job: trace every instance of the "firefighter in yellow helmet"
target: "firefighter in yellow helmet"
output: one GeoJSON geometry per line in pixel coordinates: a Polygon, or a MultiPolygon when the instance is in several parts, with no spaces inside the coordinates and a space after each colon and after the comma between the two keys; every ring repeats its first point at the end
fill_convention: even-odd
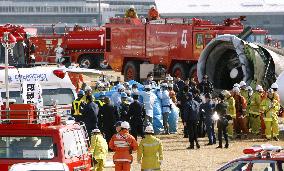
{"type": "Polygon", "coordinates": [[[72,103],[71,115],[73,116],[76,122],[78,122],[82,121],[82,111],[84,107],[86,104],[84,100],[83,99],[83,98],[85,94],[83,90],[80,90],[77,95],[77,99],[75,99],[72,103]]]}
{"type": "Polygon", "coordinates": [[[128,10],[126,10],[125,15],[126,18],[138,18],[138,16],[134,6],[132,4],[128,10]]]}
{"type": "Polygon", "coordinates": [[[251,101],[249,113],[251,121],[251,132],[254,134],[259,134],[259,131],[261,127],[260,112],[260,105],[262,101],[262,96],[264,92],[264,91],[262,87],[263,86],[257,85],[255,90],[256,90],[253,94],[251,98],[251,101]]]}
{"type": "Polygon", "coordinates": [[[91,142],[91,146],[90,150],[93,155],[94,160],[95,164],[95,171],[102,171],[104,167],[106,159],[108,152],[108,145],[106,141],[103,137],[99,129],[95,129],[93,130],[92,131],[91,142]]]}
{"type": "Polygon", "coordinates": [[[267,93],[267,97],[262,101],[261,106],[261,113],[263,116],[264,121],[265,125],[265,134],[266,138],[270,140],[272,138],[277,141],[279,140],[278,137],[279,133],[278,120],[278,113],[280,108],[280,104],[274,97],[274,93],[273,89],[269,89],[267,93]]]}
{"type": "Polygon", "coordinates": [[[228,133],[228,135],[231,139],[233,136],[234,129],[234,125],[233,123],[236,118],[236,111],[235,104],[235,100],[229,91],[225,90],[221,93],[225,96],[225,101],[227,104],[227,110],[228,116],[229,114],[232,119],[228,121],[228,125],[227,129],[228,133]]]}
{"type": "Polygon", "coordinates": [[[154,136],[154,133],[153,126],[150,125],[146,127],[145,132],[145,138],[141,140],[140,144],[139,144],[137,156],[138,163],[141,163],[141,170],[144,171],[152,170],[159,171],[161,170],[161,164],[163,160],[163,148],[162,144],[160,140],[154,136]]]}

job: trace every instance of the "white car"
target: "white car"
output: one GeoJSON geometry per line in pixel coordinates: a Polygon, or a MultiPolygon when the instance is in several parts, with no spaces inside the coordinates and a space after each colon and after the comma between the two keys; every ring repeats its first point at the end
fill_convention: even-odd
{"type": "Polygon", "coordinates": [[[34,163],[36,162],[32,162],[28,163],[20,163],[12,165],[9,171],[69,171],[69,169],[67,165],[63,163],[53,162],[42,162],[34,163]]]}

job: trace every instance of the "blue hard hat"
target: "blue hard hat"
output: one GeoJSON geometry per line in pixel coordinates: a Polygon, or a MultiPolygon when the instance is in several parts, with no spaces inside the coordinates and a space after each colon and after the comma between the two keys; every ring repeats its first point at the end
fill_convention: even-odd
{"type": "Polygon", "coordinates": [[[121,95],[122,98],[126,98],[127,96],[128,95],[124,92],[122,92],[121,95]]]}
{"type": "Polygon", "coordinates": [[[78,95],[85,95],[85,92],[82,90],[81,89],[78,93],[78,95]]]}

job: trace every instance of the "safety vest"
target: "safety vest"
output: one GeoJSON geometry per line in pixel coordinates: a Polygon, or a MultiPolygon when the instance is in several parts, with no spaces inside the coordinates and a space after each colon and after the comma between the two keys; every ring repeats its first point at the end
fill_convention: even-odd
{"type": "Polygon", "coordinates": [[[80,112],[80,108],[81,104],[83,101],[84,100],[76,100],[78,99],[74,100],[72,104],[73,104],[74,114],[73,113],[74,116],[81,115],[83,114],[80,112]]]}
{"type": "Polygon", "coordinates": [[[260,110],[262,114],[263,112],[264,117],[264,121],[272,121],[273,118],[277,119],[278,117],[277,115],[279,111],[280,107],[280,103],[276,100],[274,99],[270,100],[269,98],[265,98],[262,102],[261,104],[261,108],[260,110]]]}
{"type": "Polygon", "coordinates": [[[99,107],[99,108],[103,106],[105,103],[100,100],[95,100],[95,102],[99,107]]]}

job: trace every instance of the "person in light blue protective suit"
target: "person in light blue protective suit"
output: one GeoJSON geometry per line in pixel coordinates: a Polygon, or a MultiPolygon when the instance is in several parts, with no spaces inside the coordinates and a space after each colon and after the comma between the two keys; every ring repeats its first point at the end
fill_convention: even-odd
{"type": "Polygon", "coordinates": [[[163,123],[165,134],[169,134],[169,123],[168,125],[169,114],[171,111],[171,102],[172,104],[171,99],[169,95],[168,86],[168,84],[166,83],[162,83],[161,86],[161,92],[160,90],[157,94],[158,97],[161,101],[162,107],[163,123]]]}
{"type": "Polygon", "coordinates": [[[153,112],[154,104],[156,98],[154,94],[151,91],[151,86],[149,85],[145,85],[145,90],[143,91],[135,92],[139,95],[142,96],[146,115],[145,116],[145,122],[153,124],[153,114],[154,116],[153,112]]]}
{"type": "Polygon", "coordinates": [[[114,92],[111,97],[111,101],[114,106],[118,108],[120,106],[121,102],[121,93],[125,91],[125,87],[123,85],[119,84],[117,86],[117,92],[114,92]]]}

